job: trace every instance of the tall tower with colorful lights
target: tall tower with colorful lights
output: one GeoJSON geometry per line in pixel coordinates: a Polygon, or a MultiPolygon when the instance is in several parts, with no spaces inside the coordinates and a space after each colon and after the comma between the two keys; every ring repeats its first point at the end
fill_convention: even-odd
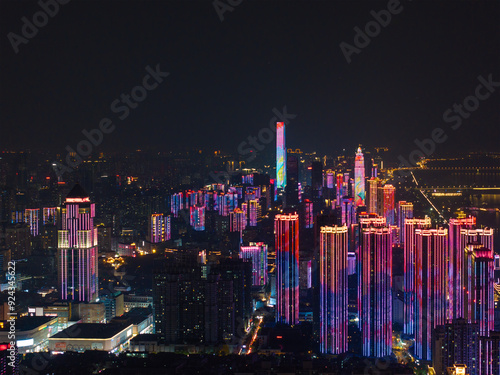
{"type": "Polygon", "coordinates": [[[276,262],[276,287],[277,291],[276,312],[276,321],[288,324],[297,324],[299,321],[299,216],[296,214],[278,214],[275,218],[275,240],[276,262]]]}
{"type": "Polygon", "coordinates": [[[355,188],[355,193],[354,197],[356,206],[365,206],[365,176],[364,157],[360,146],[358,148],[355,159],[355,168],[354,172],[355,188]]]}
{"type": "Polygon", "coordinates": [[[287,156],[286,152],[285,131],[285,122],[277,122],[276,127],[276,188],[279,190],[283,190],[286,185],[286,167],[287,156]]]}
{"type": "Polygon", "coordinates": [[[57,255],[59,292],[62,300],[69,300],[77,302],[95,302],[98,297],[98,262],[97,229],[94,225],[95,209],[95,204],[91,202],[89,196],[78,183],[67,196],[61,210],[61,230],[59,230],[57,255]]]}

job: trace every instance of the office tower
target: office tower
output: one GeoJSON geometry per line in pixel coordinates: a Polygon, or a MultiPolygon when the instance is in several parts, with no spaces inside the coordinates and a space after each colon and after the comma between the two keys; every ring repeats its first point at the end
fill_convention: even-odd
{"type": "Polygon", "coordinates": [[[368,180],[368,184],[367,205],[367,212],[370,213],[378,213],[378,188],[379,182],[378,178],[373,178],[372,176],[372,178],[368,180]]]}
{"type": "Polygon", "coordinates": [[[95,302],[98,297],[98,262],[97,229],[94,225],[95,209],[95,204],[91,203],[89,196],[78,183],[73,188],[67,196],[61,210],[61,229],[58,233],[58,246],[57,253],[59,290],[61,299],[79,302],[95,302]]]}
{"type": "Polygon", "coordinates": [[[26,209],[25,211],[24,218],[25,222],[28,226],[30,228],[30,232],[32,236],[38,236],[39,232],[39,209],[26,209]]]}
{"type": "Polygon", "coordinates": [[[432,364],[437,374],[448,374],[447,369],[455,365],[460,364],[467,366],[467,374],[474,375],[485,375],[486,373],[482,372],[478,372],[479,356],[479,328],[477,324],[469,324],[465,319],[455,319],[445,324],[437,326],[433,332],[432,359],[432,364]]]}
{"type": "Polygon", "coordinates": [[[404,236],[405,232],[404,228],[405,224],[405,219],[409,219],[413,218],[413,204],[410,202],[402,201],[398,201],[397,223],[399,235],[399,242],[400,244],[404,244],[404,236]]]}
{"type": "Polygon", "coordinates": [[[361,147],[358,147],[355,158],[354,181],[355,184],[354,191],[355,206],[359,207],[365,205],[365,176],[364,157],[362,152],[361,147]]]}
{"type": "Polygon", "coordinates": [[[439,325],[445,324],[448,312],[447,307],[447,278],[448,266],[447,262],[448,252],[448,229],[415,229],[415,307],[414,319],[415,323],[415,356],[422,360],[431,360],[432,344],[431,336],[434,329],[439,325]]]}
{"type": "Polygon", "coordinates": [[[276,321],[288,324],[297,324],[299,319],[299,218],[297,214],[278,214],[275,218],[275,231],[276,271],[277,298],[276,307],[276,321]]]}
{"type": "Polygon", "coordinates": [[[362,339],[362,355],[370,357],[382,357],[389,356],[392,352],[392,241],[390,229],[386,227],[369,227],[360,229],[360,243],[358,257],[358,304],[360,324],[362,339]]]}
{"type": "Polygon", "coordinates": [[[389,225],[394,225],[395,223],[394,217],[395,199],[395,189],[393,185],[387,184],[378,190],[382,193],[378,198],[379,202],[378,203],[381,208],[381,212],[379,212],[379,215],[386,217],[387,223],[389,225]]]}
{"type": "Polygon", "coordinates": [[[477,322],[479,325],[479,331],[481,336],[488,336],[490,332],[494,329],[494,274],[493,251],[484,247],[478,242],[468,244],[465,251],[466,255],[466,259],[464,273],[464,279],[465,283],[462,288],[464,297],[463,298],[465,308],[464,317],[469,323],[477,322]]]}
{"type": "Polygon", "coordinates": [[[479,353],[478,370],[478,374],[485,375],[500,375],[500,331],[493,331],[487,336],[483,336],[479,338],[479,353]]]}
{"type": "Polygon", "coordinates": [[[403,282],[404,300],[404,333],[410,335],[415,335],[415,305],[416,299],[415,282],[416,242],[415,229],[430,229],[432,224],[430,218],[426,216],[424,219],[417,218],[409,219],[405,219],[404,223],[403,234],[404,240],[403,244],[404,250],[404,278],[403,282]]]}
{"type": "Polygon", "coordinates": [[[46,208],[43,208],[43,225],[53,224],[55,225],[57,224],[58,208],[56,207],[50,207],[46,208]]]}
{"type": "Polygon", "coordinates": [[[287,179],[286,173],[287,171],[287,167],[286,163],[287,161],[285,127],[285,122],[277,122],[276,127],[276,188],[279,190],[283,190],[285,187],[287,179]]]}
{"type": "Polygon", "coordinates": [[[341,224],[350,227],[351,225],[356,223],[356,209],[353,198],[347,197],[345,197],[341,199],[340,214],[341,224]]]}
{"type": "Polygon", "coordinates": [[[177,218],[179,214],[179,211],[183,209],[184,208],[183,199],[183,193],[181,192],[179,193],[173,194],[171,197],[171,212],[174,217],[177,218]]]}
{"type": "Polygon", "coordinates": [[[348,320],[348,285],[347,281],[348,271],[348,254],[347,250],[348,238],[348,230],[347,226],[323,226],[320,231],[320,349],[321,353],[339,354],[347,352],[348,320]]]}
{"type": "Polygon", "coordinates": [[[254,243],[250,242],[249,246],[240,246],[240,252],[239,257],[242,259],[251,261],[252,265],[253,285],[256,286],[265,286],[267,283],[267,269],[268,265],[267,261],[268,245],[262,242],[254,243]]]}
{"type": "Polygon", "coordinates": [[[449,296],[449,309],[448,318],[451,319],[464,317],[464,307],[462,290],[464,282],[462,273],[464,268],[465,258],[465,248],[469,239],[462,238],[461,233],[462,229],[471,229],[475,228],[476,222],[476,218],[472,216],[468,216],[470,217],[458,219],[452,218],[449,222],[449,260],[449,296]],[[462,243],[465,239],[466,243],[462,243]]]}
{"type": "Polygon", "coordinates": [[[166,241],[166,225],[163,214],[152,214],[149,218],[149,236],[148,240],[152,243],[160,243],[166,241]]]}
{"type": "Polygon", "coordinates": [[[205,207],[203,206],[197,206],[199,205],[190,207],[190,224],[196,232],[197,231],[204,231],[205,229],[205,207]]]}

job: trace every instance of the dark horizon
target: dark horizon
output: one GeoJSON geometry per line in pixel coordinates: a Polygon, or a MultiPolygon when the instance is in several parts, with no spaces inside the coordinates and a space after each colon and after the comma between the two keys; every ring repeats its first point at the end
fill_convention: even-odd
{"type": "Polygon", "coordinates": [[[359,54],[353,53],[349,64],[338,45],[343,42],[354,45],[355,27],[363,28],[373,17],[369,12],[386,10],[388,2],[244,2],[224,14],[221,21],[211,1],[129,2],[83,2],[75,0],[59,7],[58,13],[25,44],[19,44],[17,55],[7,36],[11,32],[21,35],[22,16],[30,20],[41,7],[35,2],[3,1],[0,5],[3,17],[0,74],[1,122],[3,131],[0,149],[47,149],[62,153],[67,145],[74,147],[83,138],[82,131],[97,128],[103,117],[113,118],[116,129],[105,136],[97,151],[147,149],[166,150],[177,147],[206,147],[236,153],[239,144],[269,125],[275,109],[297,115],[287,126],[287,147],[332,154],[355,148],[360,144],[366,147],[387,146],[396,154],[415,149],[414,139],[430,138],[434,128],[442,127],[450,138],[436,148],[436,154],[472,150],[496,150],[500,131],[496,125],[500,119],[500,95],[494,91],[456,131],[443,120],[443,112],[475,92],[479,76],[500,82],[500,56],[498,52],[500,3],[496,2],[417,2],[401,1],[399,11],[359,54]],[[161,71],[171,73],[122,121],[109,109],[113,101],[142,82],[147,66],[154,68],[158,63],[161,71]]]}

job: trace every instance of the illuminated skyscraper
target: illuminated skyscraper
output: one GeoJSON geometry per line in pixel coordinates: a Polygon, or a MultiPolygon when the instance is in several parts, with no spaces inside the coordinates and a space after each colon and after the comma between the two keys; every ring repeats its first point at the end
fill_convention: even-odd
{"type": "Polygon", "coordinates": [[[305,209],[304,216],[304,227],[309,229],[314,227],[314,223],[313,202],[308,199],[307,198],[304,202],[304,211],[305,209]]]}
{"type": "Polygon", "coordinates": [[[465,311],[465,319],[470,323],[479,323],[480,336],[489,336],[490,332],[494,329],[494,274],[493,251],[483,247],[479,242],[469,243],[466,248],[466,268],[464,269],[465,277],[464,279],[466,283],[463,288],[465,311]]]}
{"type": "Polygon", "coordinates": [[[340,205],[341,200],[344,195],[343,188],[343,176],[342,174],[338,174],[336,180],[336,205],[340,205]]]}
{"type": "Polygon", "coordinates": [[[230,230],[232,232],[240,232],[240,237],[242,234],[243,230],[245,230],[246,226],[246,213],[237,207],[234,211],[230,212],[229,216],[230,230]]]}
{"type": "Polygon", "coordinates": [[[334,183],[335,185],[334,179],[335,181],[335,175],[333,171],[331,170],[327,170],[325,174],[325,180],[326,178],[325,184],[327,188],[332,189],[334,188],[334,183]]]}
{"type": "Polygon", "coordinates": [[[259,201],[260,200],[255,199],[253,200],[248,201],[248,225],[252,227],[258,226],[257,225],[261,215],[261,207],[259,201]]]}
{"type": "Polygon", "coordinates": [[[59,291],[62,299],[78,302],[95,302],[98,296],[98,262],[97,229],[94,225],[95,209],[95,204],[91,203],[89,198],[80,185],[76,185],[67,196],[62,208],[61,229],[58,234],[58,248],[57,252],[59,291]]]}
{"type": "Polygon", "coordinates": [[[367,205],[367,209],[368,213],[377,213],[378,211],[377,206],[378,208],[378,188],[379,182],[378,178],[373,178],[372,176],[372,178],[368,180],[368,184],[367,205]]]}
{"type": "Polygon", "coordinates": [[[299,320],[299,218],[297,214],[278,214],[275,218],[275,240],[276,262],[276,287],[277,291],[276,314],[276,321],[288,324],[297,324],[299,320]]]}
{"type": "Polygon", "coordinates": [[[464,268],[465,260],[465,248],[468,243],[463,243],[463,239],[461,236],[462,229],[471,229],[475,228],[476,222],[476,218],[471,216],[459,219],[452,218],[449,222],[449,250],[450,254],[449,271],[449,279],[448,283],[449,287],[449,311],[448,315],[449,319],[462,318],[464,317],[464,307],[462,290],[464,281],[462,273],[464,268]]]}
{"type": "Polygon", "coordinates": [[[432,344],[431,336],[433,331],[438,325],[442,325],[446,323],[448,310],[447,290],[447,281],[448,265],[447,261],[448,253],[448,229],[415,229],[415,269],[416,273],[415,284],[416,297],[415,302],[415,356],[422,360],[431,360],[432,344]]]}
{"type": "Polygon", "coordinates": [[[322,353],[339,354],[347,352],[348,322],[348,285],[347,281],[348,271],[348,230],[347,226],[340,227],[334,226],[321,227],[320,234],[320,349],[322,353]]]}
{"type": "Polygon", "coordinates": [[[395,189],[393,185],[387,184],[379,189],[380,196],[378,198],[378,205],[380,208],[378,213],[386,218],[388,225],[395,225],[395,189]]]}
{"type": "Polygon", "coordinates": [[[265,286],[267,283],[267,269],[268,265],[267,261],[268,247],[266,243],[260,242],[258,243],[250,243],[249,246],[240,246],[240,252],[239,257],[242,259],[248,259],[252,261],[253,286],[265,286]]]}
{"type": "Polygon", "coordinates": [[[151,214],[149,220],[149,238],[148,238],[151,243],[160,243],[170,239],[171,234],[170,225],[170,216],[165,216],[162,214],[151,214]]]}
{"type": "Polygon", "coordinates": [[[171,197],[171,212],[175,218],[177,218],[179,214],[180,213],[178,212],[184,208],[183,199],[183,193],[181,192],[179,193],[173,194],[171,197]]]}
{"type": "Polygon", "coordinates": [[[25,221],[28,225],[30,229],[30,232],[32,236],[38,236],[39,232],[39,214],[40,210],[38,209],[26,209],[25,212],[24,219],[25,221]]]}
{"type": "Polygon", "coordinates": [[[392,241],[390,228],[385,227],[360,228],[360,243],[358,257],[358,303],[360,324],[362,339],[362,355],[370,357],[382,357],[389,356],[392,352],[392,241]]]}
{"type": "Polygon", "coordinates": [[[359,147],[356,154],[355,161],[354,177],[355,185],[354,193],[355,205],[357,207],[365,205],[365,176],[364,157],[361,148],[359,147]]]}
{"type": "Polygon", "coordinates": [[[57,224],[57,220],[58,210],[60,210],[56,207],[51,207],[49,208],[43,208],[43,225],[52,224],[57,224]]]}
{"type": "Polygon", "coordinates": [[[284,190],[286,183],[286,163],[287,159],[286,155],[285,128],[285,122],[277,122],[276,127],[276,185],[277,189],[284,190]]]}
{"type": "Polygon", "coordinates": [[[197,231],[204,231],[205,229],[205,207],[203,206],[193,206],[191,207],[190,208],[190,224],[196,232],[197,231]]]}
{"type": "Polygon", "coordinates": [[[415,331],[415,304],[416,300],[415,293],[415,278],[416,244],[415,229],[430,229],[432,223],[430,217],[426,217],[423,219],[416,218],[412,219],[405,219],[404,226],[402,229],[404,241],[403,243],[404,251],[404,278],[403,282],[404,298],[404,333],[410,335],[414,335],[415,331]]]}
{"type": "Polygon", "coordinates": [[[399,242],[400,244],[404,244],[404,236],[405,232],[404,228],[405,224],[405,219],[409,219],[413,218],[413,204],[410,202],[402,201],[398,201],[397,223],[399,235],[399,242]]]}

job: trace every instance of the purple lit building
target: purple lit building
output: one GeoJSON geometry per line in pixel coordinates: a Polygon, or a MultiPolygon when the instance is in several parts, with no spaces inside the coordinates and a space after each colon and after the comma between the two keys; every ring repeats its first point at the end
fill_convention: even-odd
{"type": "Polygon", "coordinates": [[[77,302],[95,302],[98,297],[98,262],[97,229],[94,225],[95,209],[95,204],[91,203],[88,194],[77,184],[67,196],[61,210],[61,229],[58,234],[58,241],[57,258],[59,291],[62,300],[69,300],[77,302]]]}
{"type": "Polygon", "coordinates": [[[299,216],[296,214],[278,214],[275,218],[275,240],[276,262],[276,288],[277,292],[276,309],[276,321],[288,324],[297,324],[299,320],[299,216]]]}
{"type": "Polygon", "coordinates": [[[347,352],[348,348],[347,342],[348,332],[348,285],[347,281],[348,271],[348,230],[347,226],[326,226],[320,228],[320,311],[320,350],[322,353],[339,354],[347,352]]]}
{"type": "Polygon", "coordinates": [[[241,246],[240,251],[239,258],[244,259],[251,260],[252,264],[253,284],[255,286],[265,286],[267,283],[267,269],[268,265],[267,261],[268,245],[262,242],[257,243],[250,243],[249,246],[241,246]]]}

